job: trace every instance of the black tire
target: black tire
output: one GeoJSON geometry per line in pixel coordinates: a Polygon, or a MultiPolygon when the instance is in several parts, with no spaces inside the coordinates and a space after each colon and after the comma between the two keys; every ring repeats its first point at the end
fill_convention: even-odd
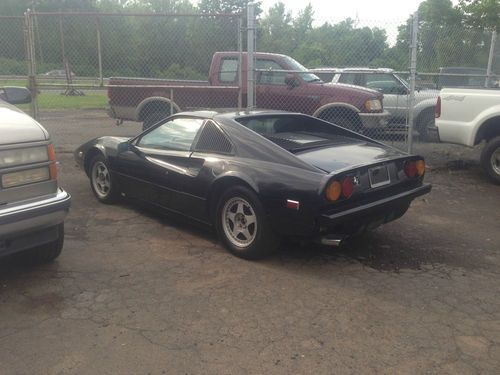
{"type": "Polygon", "coordinates": [[[19,254],[19,260],[22,264],[29,265],[36,265],[46,263],[54,260],[61,254],[64,242],[64,224],[62,223],[57,226],[58,237],[55,241],[29,249],[19,254]]]}
{"type": "Polygon", "coordinates": [[[363,127],[359,118],[357,114],[356,114],[350,110],[324,110],[318,117],[318,118],[355,132],[360,133],[363,131],[363,127]]]}
{"type": "Polygon", "coordinates": [[[434,112],[428,112],[423,113],[418,121],[417,126],[417,130],[419,134],[419,137],[420,141],[426,142],[430,142],[431,140],[429,129],[430,127],[434,127],[435,125],[435,116],[434,112]]]}
{"type": "Polygon", "coordinates": [[[273,252],[279,246],[279,237],[273,233],[268,219],[264,209],[256,194],[251,190],[243,186],[234,186],[224,191],[217,204],[215,212],[215,225],[218,235],[225,246],[230,252],[238,257],[249,260],[255,260],[266,256],[273,252]],[[255,224],[247,224],[246,218],[250,222],[254,216],[255,224]],[[240,223],[239,233],[235,236],[239,229],[234,229],[240,223]],[[246,239],[245,230],[251,237],[246,239]],[[233,219],[228,218],[234,213],[233,219]],[[240,213],[240,202],[242,206],[240,213]],[[236,206],[236,210],[232,209],[236,206]]]}
{"type": "Polygon", "coordinates": [[[158,111],[156,111],[151,113],[146,116],[143,122],[143,128],[142,126],[143,131],[147,130],[148,129],[152,126],[169,116],[169,112],[158,111]]]}
{"type": "Polygon", "coordinates": [[[500,184],[500,135],[494,138],[487,142],[481,154],[480,162],[482,167],[485,172],[496,184],[500,184]]]}
{"type": "Polygon", "coordinates": [[[109,169],[106,159],[101,153],[92,158],[89,164],[89,176],[91,188],[96,198],[101,202],[107,204],[115,203],[119,198],[119,192],[116,187],[114,179],[109,169]]]}

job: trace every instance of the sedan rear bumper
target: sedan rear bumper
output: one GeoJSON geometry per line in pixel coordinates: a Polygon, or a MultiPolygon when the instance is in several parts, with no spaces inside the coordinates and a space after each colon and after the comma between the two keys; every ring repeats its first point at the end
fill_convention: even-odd
{"type": "Polygon", "coordinates": [[[412,200],[431,191],[431,184],[423,184],[425,185],[384,198],[352,208],[340,211],[323,213],[319,219],[319,224],[322,232],[331,233],[336,231],[347,232],[354,228],[361,229],[375,227],[379,225],[396,219],[402,216],[406,211],[412,200]]]}

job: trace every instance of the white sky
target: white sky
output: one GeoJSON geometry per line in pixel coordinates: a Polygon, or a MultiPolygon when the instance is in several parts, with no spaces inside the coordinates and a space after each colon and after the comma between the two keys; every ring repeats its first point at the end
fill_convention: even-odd
{"type": "MultiPolygon", "coordinates": [[[[314,11],[314,26],[318,26],[326,22],[334,24],[349,17],[355,19],[359,20],[359,26],[377,27],[386,29],[390,41],[395,40],[397,33],[397,26],[403,23],[413,13],[417,10],[419,5],[424,0],[280,0],[285,4],[285,8],[291,12],[294,17],[310,2],[314,11]]],[[[278,1],[273,0],[262,0],[262,7],[265,12],[278,1]]],[[[452,4],[457,4],[459,0],[452,0],[452,4]]]]}

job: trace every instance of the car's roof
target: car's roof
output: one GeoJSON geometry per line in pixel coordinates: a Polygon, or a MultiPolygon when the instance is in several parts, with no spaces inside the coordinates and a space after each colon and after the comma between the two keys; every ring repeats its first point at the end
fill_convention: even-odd
{"type": "Polygon", "coordinates": [[[326,67],[323,67],[319,68],[311,69],[312,72],[338,73],[349,72],[354,72],[387,73],[393,73],[394,71],[393,69],[389,68],[380,68],[358,67],[346,67],[342,68],[326,67]]]}
{"type": "Polygon", "coordinates": [[[226,110],[214,111],[205,110],[193,111],[181,112],[174,114],[177,116],[185,116],[194,117],[215,119],[219,118],[222,119],[231,119],[246,117],[266,116],[277,115],[291,115],[298,116],[296,115],[308,116],[304,114],[284,111],[276,110],[255,109],[250,111],[245,110],[237,111],[231,109],[226,110]]]}

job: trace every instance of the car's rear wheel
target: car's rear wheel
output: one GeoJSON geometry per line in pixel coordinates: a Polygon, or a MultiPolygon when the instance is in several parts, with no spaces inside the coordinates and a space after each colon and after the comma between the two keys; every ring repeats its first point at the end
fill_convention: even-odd
{"type": "Polygon", "coordinates": [[[482,152],[481,157],[481,165],[484,170],[488,175],[495,183],[500,184],[500,135],[490,140],[485,146],[482,152]]]}
{"type": "Polygon", "coordinates": [[[263,207],[256,194],[251,190],[242,186],[236,186],[228,189],[223,193],[217,205],[215,217],[215,222],[218,233],[221,239],[228,250],[235,255],[242,258],[251,260],[261,258],[269,254],[276,249],[279,243],[279,239],[272,231],[263,207]]]}
{"type": "Polygon", "coordinates": [[[49,243],[38,246],[25,251],[19,254],[19,259],[21,263],[29,265],[35,265],[44,263],[49,262],[57,258],[61,254],[63,246],[64,240],[64,224],[62,223],[57,226],[58,236],[56,240],[49,243]]]}
{"type": "Polygon", "coordinates": [[[90,183],[91,187],[94,194],[99,201],[103,203],[113,203],[117,200],[119,196],[106,161],[104,155],[96,155],[90,163],[90,171],[89,169],[90,183]]]}

